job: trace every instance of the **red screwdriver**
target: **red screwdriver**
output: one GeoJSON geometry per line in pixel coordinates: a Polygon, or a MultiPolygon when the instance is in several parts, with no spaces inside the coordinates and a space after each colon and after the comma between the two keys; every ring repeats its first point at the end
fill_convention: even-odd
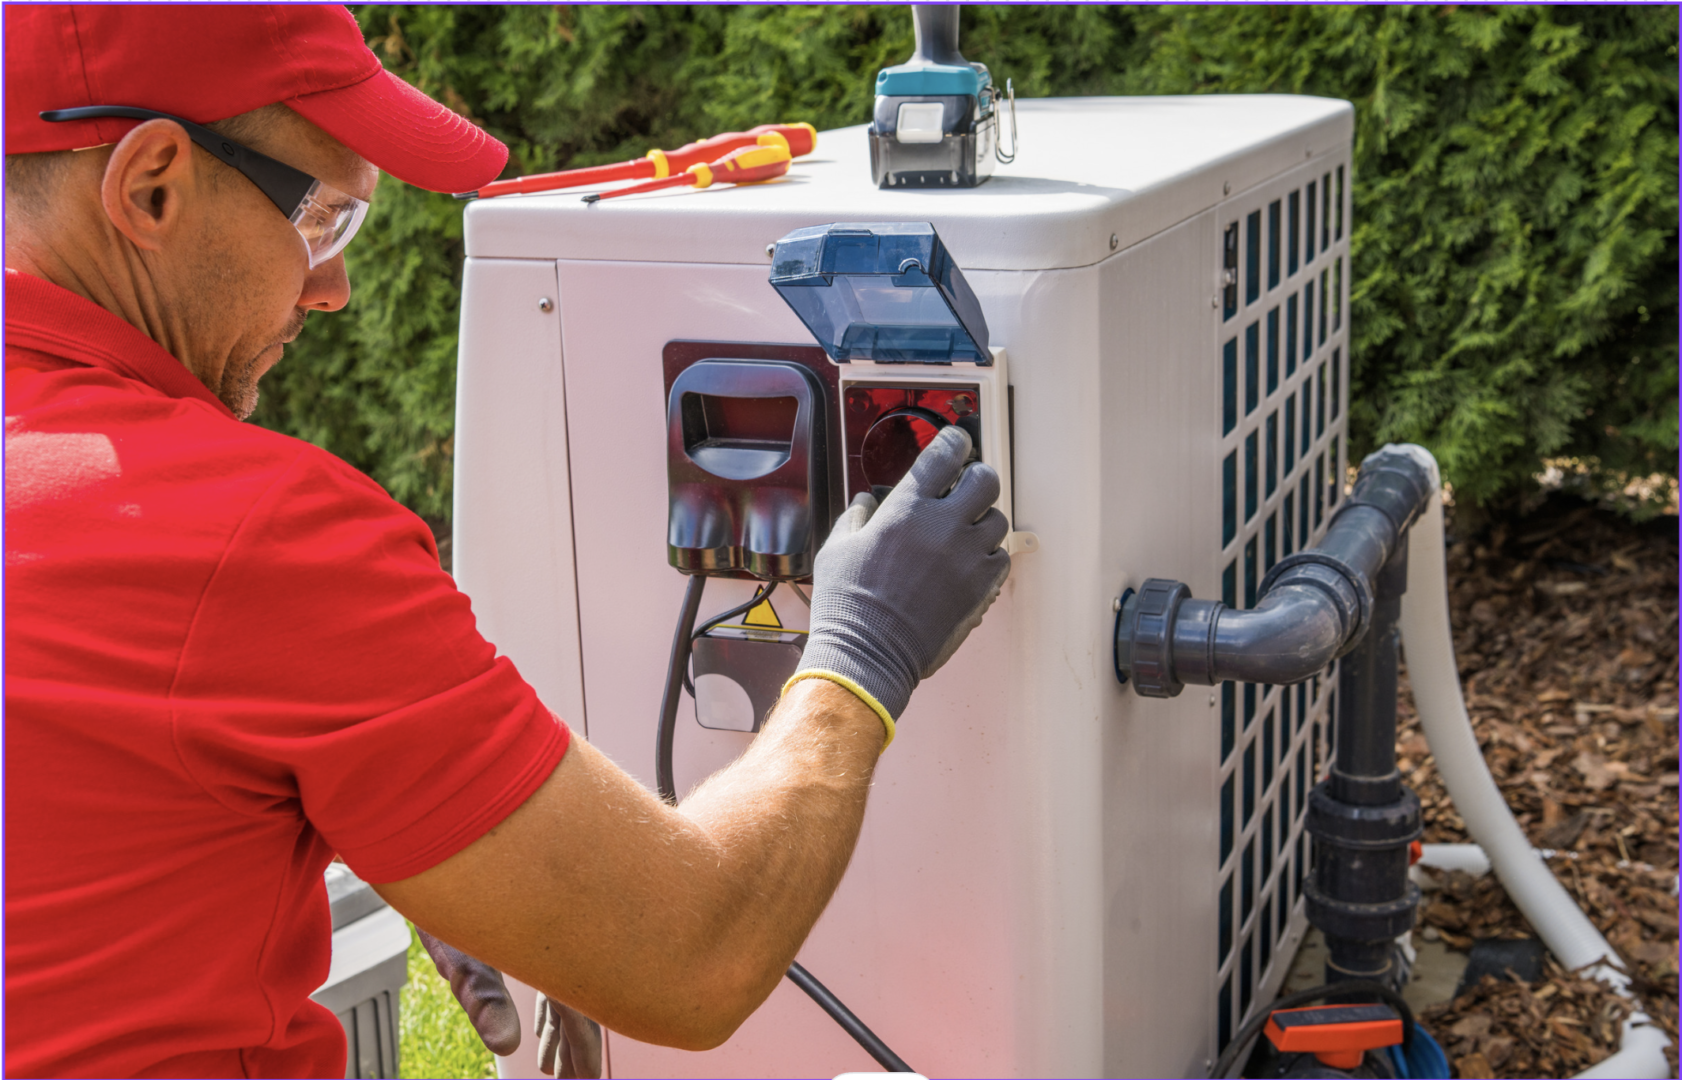
{"type": "Polygon", "coordinates": [[[604,199],[682,186],[705,188],[719,181],[735,184],[760,182],[780,177],[788,172],[792,156],[789,150],[773,132],[760,136],[761,145],[738,148],[714,162],[692,164],[685,172],[641,184],[583,196],[583,202],[592,203],[604,199]]]}
{"type": "Polygon", "coordinates": [[[759,125],[746,132],[730,132],[687,144],[673,151],[651,150],[642,158],[607,165],[550,172],[492,182],[474,192],[458,193],[455,198],[463,199],[545,191],[622,180],[666,178],[683,172],[695,164],[716,161],[735,149],[758,146],[762,135],[775,134],[783,138],[792,157],[805,156],[815,148],[817,133],[810,123],[759,125]]]}

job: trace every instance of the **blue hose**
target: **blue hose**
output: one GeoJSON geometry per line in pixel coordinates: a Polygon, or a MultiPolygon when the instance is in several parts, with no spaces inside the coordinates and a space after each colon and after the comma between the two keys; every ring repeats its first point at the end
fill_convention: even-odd
{"type": "Polygon", "coordinates": [[[1447,1080],[1450,1076],[1450,1067],[1444,1050],[1422,1026],[1415,1024],[1413,1028],[1414,1036],[1405,1055],[1400,1045],[1393,1045],[1386,1048],[1397,1076],[1403,1080],[1447,1080]]]}

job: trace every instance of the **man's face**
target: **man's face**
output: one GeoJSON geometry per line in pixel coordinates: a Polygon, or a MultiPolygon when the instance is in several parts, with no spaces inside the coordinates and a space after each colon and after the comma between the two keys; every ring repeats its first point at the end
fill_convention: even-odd
{"type": "MultiPolygon", "coordinates": [[[[257,404],[259,379],[281,358],[283,345],[297,337],[310,310],[336,311],[347,303],[350,291],[342,253],[311,270],[306,249],[296,229],[252,182],[197,148],[194,161],[206,183],[197,186],[202,205],[194,208],[180,247],[154,269],[169,281],[160,283],[160,293],[174,298],[181,318],[174,319],[177,354],[238,417],[248,417],[257,404]]],[[[378,177],[378,169],[290,110],[279,106],[260,135],[241,140],[253,148],[359,199],[371,199],[378,177]]]]}

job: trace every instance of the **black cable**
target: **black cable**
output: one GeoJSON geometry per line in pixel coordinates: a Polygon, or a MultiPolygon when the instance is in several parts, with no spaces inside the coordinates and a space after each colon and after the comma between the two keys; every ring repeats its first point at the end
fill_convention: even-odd
{"type": "MultiPolygon", "coordinates": [[[[673,746],[680,688],[689,687],[688,672],[690,652],[694,639],[737,615],[745,613],[765,600],[776,588],[776,581],[761,585],[749,601],[711,619],[697,631],[694,627],[705,584],[705,576],[696,574],[690,577],[673,640],[657,735],[656,774],[658,794],[666,803],[676,806],[677,801],[673,771],[673,746]]],[[[786,976],[806,993],[875,1060],[887,1070],[897,1072],[915,1072],[834,995],[798,963],[792,963],[786,976]]]]}
{"type": "Polygon", "coordinates": [[[705,576],[697,574],[690,576],[672,644],[657,733],[656,764],[657,791],[662,800],[673,806],[677,801],[673,771],[673,744],[681,689],[686,682],[693,628],[705,585],[705,576]]]}
{"type": "Polygon", "coordinates": [[[1211,1078],[1225,1078],[1243,1051],[1265,1024],[1272,1012],[1306,1005],[1332,996],[1353,995],[1376,996],[1394,1008],[1402,1019],[1403,1027],[1402,1049],[1405,1054],[1412,1044],[1414,1033],[1414,1018],[1411,1009],[1401,995],[1380,983],[1367,980],[1349,980],[1325,985],[1279,998],[1244,1024],[1228,1045],[1209,1073],[1211,1078]]]}
{"type": "MultiPolygon", "coordinates": [[[[700,638],[711,630],[737,616],[750,611],[768,598],[775,591],[778,582],[761,583],[750,600],[717,616],[711,618],[692,633],[690,640],[691,648],[694,640],[700,638]]],[[[695,694],[686,655],[682,670],[682,681],[684,689],[694,698],[695,694]]]]}
{"type": "Polygon", "coordinates": [[[897,1055],[820,982],[797,962],[791,964],[786,976],[806,993],[878,1063],[889,1072],[912,1073],[916,1071],[897,1055]]]}

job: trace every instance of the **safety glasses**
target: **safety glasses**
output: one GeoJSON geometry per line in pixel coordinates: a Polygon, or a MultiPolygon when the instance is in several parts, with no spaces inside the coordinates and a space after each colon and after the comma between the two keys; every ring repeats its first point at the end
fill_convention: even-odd
{"type": "Polygon", "coordinates": [[[290,221],[304,241],[311,269],[332,259],[348,245],[366,216],[369,203],[344,193],[314,177],[224,137],[207,128],[174,115],[153,110],[124,106],[90,106],[43,111],[39,115],[44,121],[57,122],[106,117],[142,120],[161,118],[180,123],[193,141],[225,164],[239,171],[254,183],[290,221]]]}

